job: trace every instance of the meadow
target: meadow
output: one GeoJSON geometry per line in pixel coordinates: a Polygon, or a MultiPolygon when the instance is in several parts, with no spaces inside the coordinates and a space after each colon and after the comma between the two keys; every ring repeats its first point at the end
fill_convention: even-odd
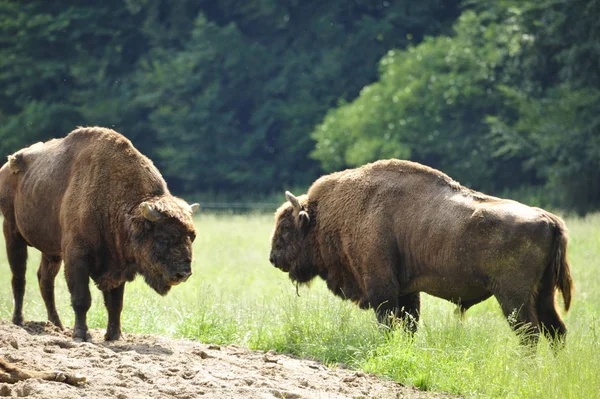
{"type": "MultiPolygon", "coordinates": [[[[399,330],[389,330],[377,325],[373,311],[361,310],[351,303],[339,299],[329,292],[322,281],[316,280],[308,287],[300,287],[298,293],[286,274],[270,265],[268,258],[273,221],[271,214],[236,215],[208,213],[196,217],[198,237],[195,242],[194,274],[187,282],[176,287],[165,297],[160,297],[139,278],[126,286],[122,320],[124,333],[145,333],[194,339],[207,343],[242,345],[253,349],[272,350],[320,360],[330,365],[342,364],[427,390],[449,392],[472,398],[596,398],[600,389],[600,321],[600,213],[583,218],[566,217],[570,232],[569,259],[576,289],[571,310],[564,318],[569,330],[566,348],[555,354],[543,338],[536,352],[524,350],[504,319],[496,301],[492,298],[470,309],[463,321],[454,316],[455,307],[448,302],[423,294],[422,317],[417,334],[411,338],[399,330]]],[[[26,320],[46,320],[46,311],[38,289],[36,273],[40,253],[30,248],[24,313],[26,320]]],[[[10,319],[13,309],[9,267],[4,248],[4,240],[0,240],[0,319],[10,319]]],[[[73,316],[62,272],[57,278],[57,307],[64,324],[72,326],[73,316]]],[[[106,328],[106,315],[100,291],[91,287],[93,304],[88,316],[89,328],[106,328]]]]}

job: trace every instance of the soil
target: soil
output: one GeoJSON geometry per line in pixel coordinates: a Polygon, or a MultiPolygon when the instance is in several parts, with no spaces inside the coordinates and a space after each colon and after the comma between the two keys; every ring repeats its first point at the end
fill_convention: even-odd
{"type": "Polygon", "coordinates": [[[76,386],[57,382],[32,379],[12,384],[0,383],[0,397],[57,398],[115,398],[119,399],[138,398],[174,398],[181,399],[204,398],[285,398],[289,399],[312,398],[340,399],[345,398],[418,398],[427,399],[452,397],[441,393],[425,392],[355,370],[327,367],[320,362],[272,352],[256,351],[233,345],[212,345],[184,339],[174,339],[150,335],[125,334],[119,341],[108,343],[103,341],[104,331],[97,329],[91,331],[93,343],[72,342],[70,329],[61,330],[49,323],[27,322],[24,327],[18,327],[5,320],[0,320],[0,356],[17,366],[31,370],[50,371],[56,370],[84,376],[87,381],[76,386]]]}

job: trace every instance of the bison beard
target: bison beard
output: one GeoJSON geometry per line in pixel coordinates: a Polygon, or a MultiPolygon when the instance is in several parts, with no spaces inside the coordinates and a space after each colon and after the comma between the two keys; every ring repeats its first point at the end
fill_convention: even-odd
{"type": "Polygon", "coordinates": [[[306,283],[318,275],[325,280],[329,289],[338,296],[354,301],[362,308],[373,308],[380,322],[389,324],[391,320],[400,320],[409,331],[416,331],[420,308],[420,291],[457,303],[460,313],[491,296],[496,298],[513,329],[525,332],[521,336],[523,342],[536,343],[540,331],[555,343],[564,342],[566,328],[556,308],[555,296],[558,289],[562,294],[566,311],[570,306],[573,284],[566,258],[567,231],[563,221],[549,212],[512,201],[486,195],[464,187],[440,171],[410,161],[386,160],[324,176],[313,183],[307,194],[297,197],[286,191],[287,201],[276,212],[270,259],[271,263],[285,272],[295,283],[306,283]]]}
{"type": "Polygon", "coordinates": [[[23,302],[27,253],[27,245],[42,251],[42,261],[38,270],[38,280],[50,322],[62,327],[55,305],[54,280],[64,260],[65,274],[75,315],[73,338],[77,340],[90,340],[85,316],[91,305],[89,283],[90,277],[102,291],[108,314],[106,340],[119,340],[121,333],[120,315],[122,310],[125,282],[133,280],[137,274],[142,274],[146,282],[161,295],[165,295],[171,287],[187,280],[191,274],[192,244],[196,232],[191,215],[198,207],[171,195],[162,176],[149,159],[142,155],[125,137],[109,129],[93,127],[76,129],[64,138],[36,144],[12,154],[0,170],[0,210],[4,216],[3,225],[9,264],[11,268],[14,302],[13,323],[23,324],[23,302]]]}

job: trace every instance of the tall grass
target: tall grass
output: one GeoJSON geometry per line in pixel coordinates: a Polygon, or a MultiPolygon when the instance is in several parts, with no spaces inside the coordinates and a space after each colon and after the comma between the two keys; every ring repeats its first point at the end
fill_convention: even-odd
{"type": "MultiPolygon", "coordinates": [[[[596,398],[600,389],[600,343],[599,339],[600,291],[600,213],[583,219],[566,218],[571,234],[569,258],[577,290],[571,310],[565,319],[569,331],[566,348],[555,355],[543,339],[536,352],[524,350],[504,319],[495,300],[491,299],[470,309],[465,320],[456,319],[452,304],[423,294],[422,317],[417,335],[409,337],[400,330],[389,330],[377,325],[372,311],[364,311],[330,293],[322,281],[316,279],[310,287],[301,287],[298,293],[285,274],[271,266],[268,261],[269,243],[273,220],[271,215],[222,215],[202,214],[197,220],[198,237],[195,243],[194,275],[186,283],[176,287],[164,298],[156,294],[139,279],[126,286],[123,322],[124,333],[149,333],[196,339],[205,342],[224,344],[233,343],[256,349],[274,350],[322,360],[330,364],[344,364],[425,389],[450,392],[476,398],[596,398]]],[[[45,308],[37,287],[36,272],[40,254],[30,250],[25,310],[26,320],[46,320],[45,308]]],[[[10,319],[12,310],[10,275],[2,240],[0,240],[0,318],[10,319]]],[[[100,291],[92,287],[93,304],[88,317],[90,327],[106,328],[106,316],[100,291]]],[[[64,323],[71,326],[73,319],[64,277],[57,278],[57,304],[64,323]]]]}

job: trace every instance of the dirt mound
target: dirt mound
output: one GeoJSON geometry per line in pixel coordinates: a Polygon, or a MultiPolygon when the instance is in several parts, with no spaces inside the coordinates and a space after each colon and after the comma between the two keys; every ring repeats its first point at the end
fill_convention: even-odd
{"type": "Polygon", "coordinates": [[[23,329],[8,322],[0,319],[0,356],[20,367],[36,370],[57,370],[84,375],[88,382],[79,386],[36,379],[10,384],[0,384],[0,397],[59,398],[177,398],[181,399],[202,398],[445,398],[446,395],[424,392],[357,371],[338,368],[329,368],[318,362],[270,352],[254,351],[233,345],[221,346],[204,344],[190,340],[172,339],[157,336],[125,334],[121,341],[110,343],[102,342],[103,330],[91,330],[94,343],[76,343],[72,341],[70,328],[63,332],[50,324],[28,322],[23,329]]]}

